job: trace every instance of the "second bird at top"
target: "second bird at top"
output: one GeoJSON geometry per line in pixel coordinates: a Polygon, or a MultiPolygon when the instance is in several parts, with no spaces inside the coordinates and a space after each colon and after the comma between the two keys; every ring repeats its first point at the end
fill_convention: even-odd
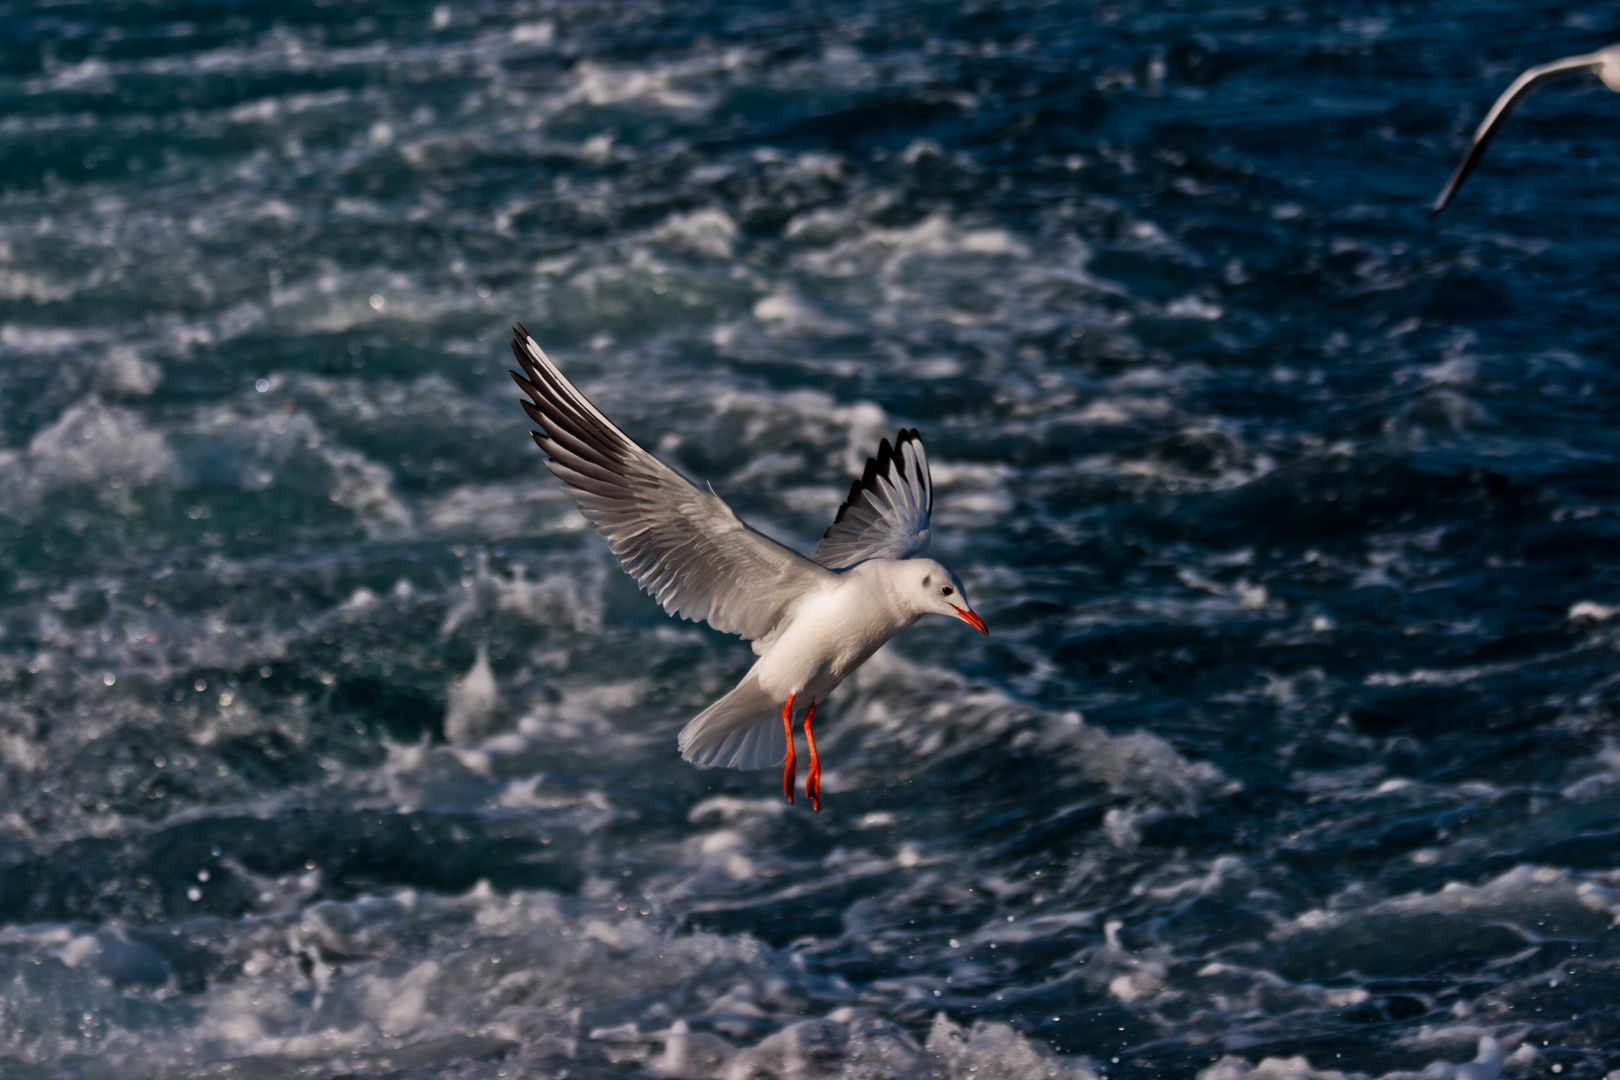
{"type": "Polygon", "coordinates": [[[1495,135],[1518,104],[1536,88],[1551,80],[1588,71],[1595,73],[1609,89],[1620,92],[1620,43],[1597,52],[1563,59],[1530,68],[1519,75],[1499,97],[1476,131],[1470,146],[1432,207],[1431,214],[1438,214],[1452,201],[1463,183],[1478,164],[1495,135]]]}

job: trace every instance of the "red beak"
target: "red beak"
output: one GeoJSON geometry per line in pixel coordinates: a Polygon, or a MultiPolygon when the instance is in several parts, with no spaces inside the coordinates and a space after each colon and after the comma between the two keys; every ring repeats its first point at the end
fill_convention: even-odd
{"type": "Polygon", "coordinates": [[[976,613],[969,609],[965,609],[952,604],[957,616],[986,636],[988,636],[988,630],[984,622],[976,613]]]}

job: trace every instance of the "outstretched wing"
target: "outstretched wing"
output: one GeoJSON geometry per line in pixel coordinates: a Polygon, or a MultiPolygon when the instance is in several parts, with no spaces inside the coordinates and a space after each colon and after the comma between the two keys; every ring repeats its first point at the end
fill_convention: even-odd
{"type": "Polygon", "coordinates": [[[850,492],[815,551],[815,561],[828,569],[840,570],[872,558],[906,559],[923,551],[929,544],[932,489],[927,458],[917,429],[901,430],[893,446],[883,438],[877,456],[868,460],[862,477],[851,485],[850,492]]]}
{"type": "Polygon", "coordinates": [[[1527,69],[1502,93],[1477,129],[1469,148],[1431,209],[1431,216],[1444,210],[1481,159],[1497,132],[1524,97],[1546,81],[1601,67],[1603,52],[1592,54],[1567,58],[1527,69]]]}
{"type": "Polygon", "coordinates": [[[541,430],[532,435],[548,456],[547,466],[603,536],[627,572],[669,612],[751,640],[767,635],[790,604],[829,575],[827,570],[745,525],[712,490],[703,490],[648,453],[617,428],[566,379],[522,326],[517,326],[511,346],[524,373],[510,372],[528,398],[522,406],[541,430]]]}

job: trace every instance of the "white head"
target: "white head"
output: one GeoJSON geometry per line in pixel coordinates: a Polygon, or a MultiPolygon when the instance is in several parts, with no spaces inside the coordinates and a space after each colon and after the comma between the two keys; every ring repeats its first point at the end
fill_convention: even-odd
{"type": "Polygon", "coordinates": [[[900,590],[918,614],[935,613],[961,619],[988,636],[988,631],[982,619],[971,609],[961,582],[957,575],[940,563],[931,559],[919,558],[906,560],[899,564],[903,568],[900,590]]]}

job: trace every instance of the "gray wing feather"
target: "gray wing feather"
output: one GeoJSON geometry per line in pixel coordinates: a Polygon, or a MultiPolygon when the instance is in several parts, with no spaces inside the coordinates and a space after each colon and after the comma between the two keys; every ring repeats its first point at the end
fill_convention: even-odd
{"type": "Polygon", "coordinates": [[[1602,66],[1602,52],[1567,58],[1527,69],[1501,94],[1477,129],[1470,146],[1431,209],[1431,216],[1444,210],[1479,162],[1498,131],[1518,104],[1531,92],[1545,82],[1602,66]]]}
{"type": "Polygon", "coordinates": [[[792,602],[815,585],[828,571],[745,525],[717,495],[698,487],[635,443],[602,414],[559,371],[522,326],[516,327],[512,347],[523,373],[510,373],[528,398],[521,404],[541,430],[532,434],[547,456],[547,466],[608,543],[623,566],[669,612],[751,640],[768,635],[792,602]]]}
{"type": "Polygon", "coordinates": [[[868,460],[863,476],[852,484],[849,495],[815,551],[815,561],[828,569],[839,570],[873,558],[905,559],[926,550],[931,534],[932,485],[926,454],[917,429],[901,430],[893,446],[883,438],[877,456],[868,460]]]}

